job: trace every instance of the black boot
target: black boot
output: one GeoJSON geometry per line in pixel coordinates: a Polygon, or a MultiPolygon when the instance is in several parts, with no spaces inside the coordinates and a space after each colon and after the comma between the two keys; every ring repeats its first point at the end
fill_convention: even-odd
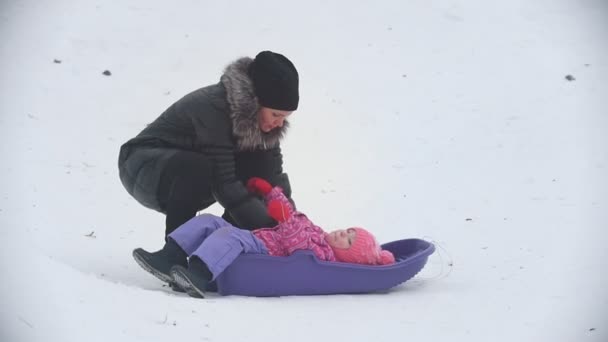
{"type": "MultiPolygon", "coordinates": [[[[148,252],[141,248],[138,248],[133,251],[133,256],[136,262],[144,269],[159,279],[172,285],[173,279],[170,274],[171,267],[176,265],[187,266],[187,255],[176,242],[171,239],[167,239],[165,246],[161,250],[152,253],[148,252]]],[[[174,289],[174,285],[170,287],[174,289]]]]}
{"type": "Polygon", "coordinates": [[[203,298],[208,285],[212,278],[212,274],[205,263],[194,255],[190,260],[188,268],[178,265],[172,267],[170,272],[174,282],[184,290],[189,296],[197,298],[203,298]]]}

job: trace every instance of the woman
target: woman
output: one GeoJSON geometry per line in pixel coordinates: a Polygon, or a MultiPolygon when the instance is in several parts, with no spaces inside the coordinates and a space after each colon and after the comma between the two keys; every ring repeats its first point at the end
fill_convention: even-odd
{"type": "Polygon", "coordinates": [[[248,179],[255,176],[270,180],[271,184],[283,188],[286,196],[291,200],[291,188],[287,174],[283,172],[280,139],[285,135],[288,125],[287,118],[297,109],[299,100],[299,75],[293,64],[283,55],[269,51],[262,51],[253,59],[246,57],[237,60],[227,66],[218,84],[205,87],[190,93],[172,105],[140,133],[121,147],[118,164],[122,183],[128,192],[142,205],[166,214],[166,225],[165,236],[196,215],[197,211],[204,209],[217,202],[225,208],[224,219],[238,227],[250,229],[275,226],[276,222],[269,216],[262,200],[248,193],[243,183],[248,179]]]}

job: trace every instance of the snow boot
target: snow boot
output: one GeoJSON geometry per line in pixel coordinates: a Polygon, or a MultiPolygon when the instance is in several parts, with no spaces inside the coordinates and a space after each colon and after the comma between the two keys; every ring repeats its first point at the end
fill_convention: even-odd
{"type": "Polygon", "coordinates": [[[170,274],[171,267],[176,265],[187,266],[187,255],[176,242],[171,239],[167,239],[165,246],[161,250],[151,253],[141,248],[138,248],[133,251],[133,256],[136,262],[145,270],[161,280],[168,283],[173,290],[177,290],[173,283],[173,279],[170,274]]]}
{"type": "Polygon", "coordinates": [[[174,282],[184,290],[189,296],[197,298],[204,298],[208,286],[212,278],[212,274],[205,263],[195,256],[190,258],[190,262],[188,268],[178,265],[172,267],[170,273],[174,282]]]}

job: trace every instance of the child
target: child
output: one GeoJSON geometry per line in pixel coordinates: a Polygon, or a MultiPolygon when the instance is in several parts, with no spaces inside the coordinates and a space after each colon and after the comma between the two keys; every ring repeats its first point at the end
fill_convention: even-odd
{"type": "Polygon", "coordinates": [[[370,233],[361,228],[350,228],[327,233],[313,223],[302,213],[293,210],[292,206],[279,187],[274,188],[265,180],[254,177],[247,182],[248,190],[264,197],[269,213],[279,224],[272,228],[263,228],[252,231],[236,228],[221,218],[210,214],[199,215],[184,224],[168,235],[166,244],[160,251],[150,253],[138,247],[132,254],[140,266],[160,279],[178,286],[194,297],[202,297],[209,282],[213,280],[233,262],[241,253],[258,254],[266,254],[274,256],[287,256],[298,250],[311,250],[319,260],[345,262],[372,265],[382,265],[395,263],[394,256],[388,251],[382,250],[370,233]]]}

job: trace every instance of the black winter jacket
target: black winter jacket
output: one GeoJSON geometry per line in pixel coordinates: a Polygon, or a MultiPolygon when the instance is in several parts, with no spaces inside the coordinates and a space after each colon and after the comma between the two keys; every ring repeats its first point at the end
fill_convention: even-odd
{"type": "Polygon", "coordinates": [[[212,187],[214,199],[221,204],[239,227],[251,229],[273,226],[275,222],[268,216],[263,201],[249,194],[240,178],[241,174],[240,169],[261,169],[271,183],[282,187],[286,195],[290,198],[291,190],[287,174],[283,173],[280,140],[284,135],[288,127],[288,121],[282,127],[265,134],[258,128],[257,113],[259,107],[247,69],[252,60],[248,58],[241,58],[228,66],[221,78],[220,83],[199,89],[187,95],[172,105],[153,122],[134,138],[125,143],[121,148],[119,159],[119,167],[121,180],[128,192],[144,205],[155,210],[162,211],[157,197],[157,190],[161,174],[168,160],[179,151],[190,151],[203,154],[211,163],[213,172],[212,187]]]}

